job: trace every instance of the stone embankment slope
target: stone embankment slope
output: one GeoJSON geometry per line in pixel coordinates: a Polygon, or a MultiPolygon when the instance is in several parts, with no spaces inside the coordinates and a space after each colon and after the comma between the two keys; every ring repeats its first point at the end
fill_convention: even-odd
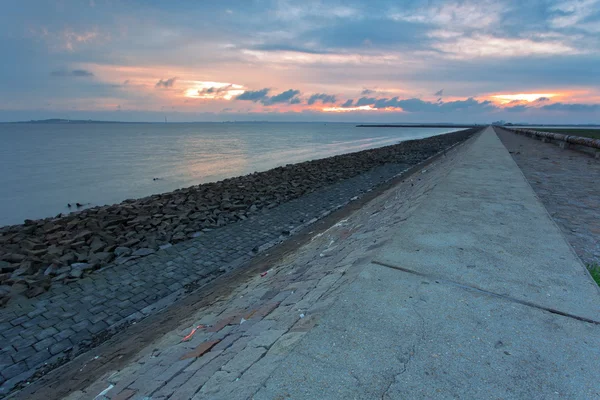
{"type": "MultiPolygon", "coordinates": [[[[115,332],[177,302],[196,289],[203,288],[212,281],[244,264],[273,244],[294,236],[295,232],[305,228],[325,215],[391,179],[417,162],[468,136],[469,131],[399,145],[379,150],[374,150],[314,162],[329,169],[322,174],[332,180],[318,189],[273,207],[264,206],[260,211],[248,214],[247,218],[201,234],[195,238],[178,243],[145,256],[126,259],[123,264],[113,262],[90,274],[72,274],[82,268],[70,266],[69,278],[58,279],[57,275],[48,291],[32,298],[22,295],[15,296],[0,312],[0,341],[4,344],[0,353],[0,394],[12,390],[16,385],[30,380],[102,342],[115,332]],[[344,164],[355,175],[345,179],[337,174],[329,175],[333,171],[345,171],[344,164]],[[368,170],[358,174],[352,165],[356,162],[362,166],[375,165],[368,170]],[[359,157],[360,161],[352,161],[352,157],[359,157]],[[336,159],[343,167],[337,166],[336,159]]],[[[15,280],[12,287],[35,288],[35,284],[22,277],[22,281],[15,280]]],[[[294,166],[287,166],[277,171],[294,171],[294,166]]],[[[293,185],[282,178],[281,185],[293,185]]],[[[234,179],[221,184],[233,185],[234,179]]],[[[229,198],[234,198],[232,185],[229,198]]],[[[252,176],[239,179],[258,179],[252,176]]],[[[268,170],[265,175],[276,173],[268,170]]],[[[184,190],[195,192],[193,188],[184,190]]]]}
{"type": "Polygon", "coordinates": [[[27,220],[24,224],[0,228],[0,306],[8,301],[14,284],[28,297],[34,297],[48,289],[52,283],[78,279],[112,262],[121,264],[138,257],[149,255],[162,248],[197,237],[208,231],[246,219],[264,209],[271,209],[283,203],[300,197],[342,180],[357,176],[376,167],[392,164],[412,165],[469,136],[472,131],[464,131],[420,140],[408,141],[395,145],[281,167],[267,171],[187,188],[136,200],[127,200],[120,204],[98,207],[60,217],[34,221],[27,220]]]}

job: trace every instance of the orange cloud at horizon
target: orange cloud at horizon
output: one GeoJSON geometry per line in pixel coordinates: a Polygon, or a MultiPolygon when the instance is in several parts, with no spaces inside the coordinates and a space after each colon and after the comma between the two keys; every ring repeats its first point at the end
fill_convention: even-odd
{"type": "Polygon", "coordinates": [[[506,104],[511,102],[518,101],[532,102],[537,100],[541,98],[545,98],[550,99],[558,95],[554,93],[521,93],[519,94],[502,94],[489,96],[492,98],[499,101],[501,105],[502,104],[506,104]]]}

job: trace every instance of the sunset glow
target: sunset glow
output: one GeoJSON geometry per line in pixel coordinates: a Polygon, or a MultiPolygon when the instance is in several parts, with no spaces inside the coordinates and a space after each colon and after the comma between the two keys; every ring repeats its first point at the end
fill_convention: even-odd
{"type": "Polygon", "coordinates": [[[367,106],[351,107],[346,108],[342,107],[326,107],[321,110],[324,112],[342,112],[363,111],[377,111],[379,110],[369,105],[365,105],[367,106]]]}
{"type": "Polygon", "coordinates": [[[491,96],[491,97],[500,101],[500,103],[505,104],[514,101],[522,101],[531,102],[535,101],[539,99],[551,99],[556,96],[556,94],[550,93],[534,93],[528,94],[522,93],[520,94],[507,94],[495,95],[491,96]]]}
{"type": "MultiPolygon", "coordinates": [[[[244,93],[243,86],[229,83],[213,82],[194,82],[191,87],[185,90],[184,96],[189,98],[208,99],[219,99],[230,100],[244,93]]],[[[188,82],[184,82],[186,85],[188,82]]]]}
{"type": "Polygon", "coordinates": [[[37,2],[33,8],[25,2],[12,2],[3,9],[0,48],[12,58],[3,64],[0,82],[0,121],[58,118],[96,119],[138,121],[206,121],[255,120],[304,121],[402,121],[489,122],[499,120],[545,123],[600,122],[600,81],[596,72],[600,63],[600,0],[535,0],[519,5],[507,0],[410,2],[356,0],[351,2],[271,0],[256,2],[184,2],[175,7],[169,2],[142,2],[133,7],[125,2],[86,1],[82,2],[37,2]]]}

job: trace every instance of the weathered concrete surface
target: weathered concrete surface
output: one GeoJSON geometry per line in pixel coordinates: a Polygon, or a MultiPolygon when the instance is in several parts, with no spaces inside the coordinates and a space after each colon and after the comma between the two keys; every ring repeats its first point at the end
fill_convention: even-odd
{"type": "Polygon", "coordinates": [[[436,187],[422,207],[423,212],[399,228],[392,245],[383,250],[377,259],[405,268],[443,277],[480,288],[600,321],[600,305],[597,286],[591,279],[557,227],[553,222],[508,152],[490,127],[471,148],[461,161],[449,174],[447,179],[436,187]]]}
{"type": "Polygon", "coordinates": [[[600,325],[549,312],[544,307],[600,321],[600,293],[583,266],[549,217],[492,129],[488,128],[468,149],[443,181],[433,189],[412,216],[405,222],[396,226],[392,239],[339,298],[318,327],[308,334],[255,395],[254,399],[291,398],[406,398],[415,399],[446,398],[598,398],[600,394],[600,325]],[[401,271],[390,267],[405,268],[414,272],[401,271]]]}
{"type": "Polygon", "coordinates": [[[574,150],[564,150],[554,144],[546,143],[496,127],[496,132],[504,144],[553,219],[559,226],[579,256],[586,265],[600,264],[600,184],[600,160],[574,150]]]}

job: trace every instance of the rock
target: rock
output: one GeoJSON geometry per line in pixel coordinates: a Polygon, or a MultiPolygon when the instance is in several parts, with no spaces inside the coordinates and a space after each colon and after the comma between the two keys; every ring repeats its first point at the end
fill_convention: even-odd
{"type": "Polygon", "coordinates": [[[14,278],[18,276],[23,276],[32,275],[35,271],[31,262],[32,261],[26,261],[21,264],[20,264],[19,268],[12,272],[12,279],[16,279],[14,278]]]}
{"type": "Polygon", "coordinates": [[[132,238],[130,239],[121,245],[121,246],[126,247],[132,247],[136,245],[136,244],[140,242],[140,239],[136,238],[132,238]]]}
{"type": "Polygon", "coordinates": [[[31,298],[35,297],[47,291],[49,285],[47,286],[36,285],[27,289],[24,293],[25,297],[31,298]]]}
{"type": "Polygon", "coordinates": [[[33,242],[32,240],[24,240],[19,244],[21,244],[21,248],[22,247],[29,250],[40,250],[45,249],[46,246],[44,244],[40,243],[33,242]]]}
{"type": "Polygon", "coordinates": [[[78,269],[84,271],[93,269],[93,265],[89,263],[75,263],[71,265],[71,269],[78,269]]]}
{"type": "Polygon", "coordinates": [[[0,284],[8,283],[11,279],[12,275],[11,273],[0,273],[0,284]]]}
{"type": "Polygon", "coordinates": [[[52,264],[46,268],[44,272],[44,276],[53,276],[57,275],[57,273],[58,269],[56,265],[52,264]]]}
{"type": "Polygon", "coordinates": [[[69,276],[75,278],[80,278],[83,274],[83,270],[75,268],[76,269],[71,270],[69,276]]]}
{"type": "Polygon", "coordinates": [[[2,256],[2,260],[5,261],[12,263],[19,263],[25,260],[26,256],[22,254],[12,253],[7,253],[9,254],[5,254],[2,256]]]}
{"type": "Polygon", "coordinates": [[[155,251],[154,249],[146,248],[140,248],[132,253],[132,256],[146,256],[155,253],[155,251]]]}
{"type": "Polygon", "coordinates": [[[97,262],[106,263],[110,262],[114,257],[113,253],[104,252],[100,252],[98,253],[94,253],[92,257],[91,256],[91,261],[97,262]]]}
{"type": "Polygon", "coordinates": [[[52,281],[60,281],[66,279],[69,275],[69,273],[62,273],[52,278],[52,281]]]}
{"type": "Polygon", "coordinates": [[[0,273],[4,273],[11,272],[18,268],[17,264],[13,264],[6,261],[0,261],[0,273]]]}
{"type": "Polygon", "coordinates": [[[99,238],[97,237],[95,237],[90,244],[90,251],[94,253],[98,252],[106,247],[107,244],[99,238]]]}
{"type": "Polygon", "coordinates": [[[128,247],[120,246],[116,248],[115,247],[114,253],[117,257],[130,255],[132,252],[132,250],[128,247]]]}
{"type": "Polygon", "coordinates": [[[92,236],[92,232],[88,230],[84,230],[73,237],[74,240],[77,241],[82,240],[86,240],[90,237],[92,236]]]}
{"type": "Polygon", "coordinates": [[[182,232],[177,232],[177,233],[173,235],[172,240],[176,242],[178,242],[182,241],[186,239],[186,235],[182,232]]]}
{"type": "Polygon", "coordinates": [[[172,244],[170,243],[165,243],[167,244],[160,245],[159,248],[160,249],[162,250],[172,247],[172,244]]]}
{"type": "Polygon", "coordinates": [[[65,266],[58,268],[56,271],[56,275],[59,275],[70,272],[71,268],[70,266],[65,266]]]}
{"type": "Polygon", "coordinates": [[[70,264],[76,261],[77,259],[76,255],[73,253],[67,253],[59,258],[60,263],[66,265],[70,264]]]}
{"type": "Polygon", "coordinates": [[[116,258],[114,262],[119,265],[121,265],[130,260],[133,259],[137,258],[138,257],[133,257],[124,256],[116,258]]]}
{"type": "Polygon", "coordinates": [[[51,257],[55,257],[57,258],[63,255],[64,250],[63,249],[56,246],[56,245],[52,245],[48,247],[47,251],[47,255],[51,257]]]}
{"type": "Polygon", "coordinates": [[[11,287],[7,285],[0,285],[0,307],[2,307],[6,305],[10,299],[11,289],[11,287]]]}

